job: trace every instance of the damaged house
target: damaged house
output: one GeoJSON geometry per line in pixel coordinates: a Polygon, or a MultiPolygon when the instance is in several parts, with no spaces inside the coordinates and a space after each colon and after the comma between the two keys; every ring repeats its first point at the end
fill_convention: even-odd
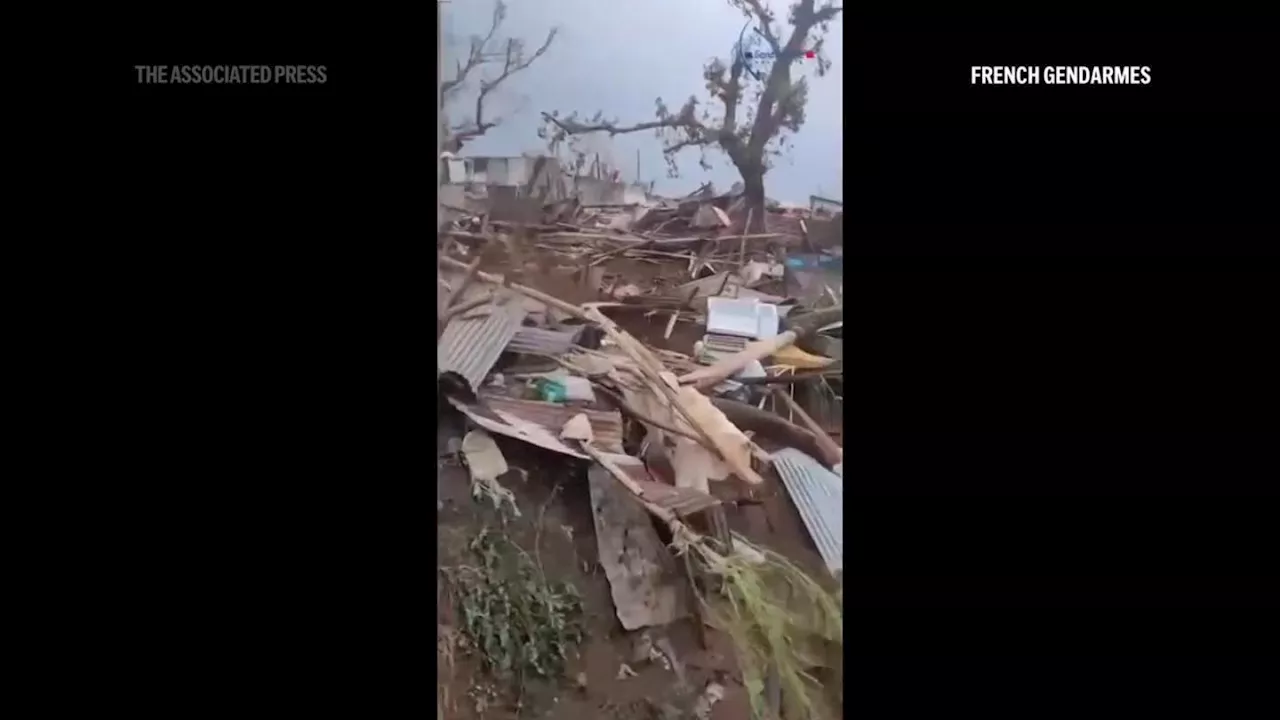
{"type": "Polygon", "coordinates": [[[567,197],[567,189],[558,159],[545,156],[493,157],[456,157],[449,153],[443,153],[441,159],[441,203],[454,208],[477,211],[483,210],[489,198],[502,195],[537,198],[545,202],[553,202],[567,197]]]}
{"type": "Polygon", "coordinates": [[[457,157],[447,152],[442,154],[440,162],[440,201],[445,207],[481,213],[501,198],[533,198],[545,204],[575,197],[584,206],[629,205],[644,205],[649,198],[647,185],[620,181],[618,172],[584,171],[575,172],[564,167],[557,158],[541,155],[530,155],[514,157],[457,157]]]}

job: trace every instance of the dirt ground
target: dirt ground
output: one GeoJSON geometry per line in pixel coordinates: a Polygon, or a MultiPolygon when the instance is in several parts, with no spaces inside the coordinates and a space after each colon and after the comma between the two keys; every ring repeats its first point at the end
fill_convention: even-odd
{"type": "MultiPolygon", "coordinates": [[[[734,667],[727,637],[709,630],[707,650],[700,646],[693,619],[646,631],[653,641],[665,635],[685,676],[684,683],[661,662],[635,659],[642,632],[625,632],[615,615],[608,583],[599,563],[584,462],[502,437],[496,439],[511,467],[526,470],[527,480],[517,470],[504,475],[501,483],[513,492],[522,516],[505,522],[489,502],[472,500],[467,469],[453,462],[449,453],[450,439],[463,437],[465,419],[449,410],[442,415],[437,436],[438,473],[437,490],[439,565],[444,568],[466,562],[466,543],[484,528],[501,528],[508,537],[540,562],[548,580],[572,582],[583,599],[586,639],[570,657],[564,677],[554,681],[529,682],[524,698],[504,698],[480,670],[478,659],[468,655],[458,642],[460,621],[444,586],[438,582],[438,701],[447,720],[530,718],[597,718],[677,720],[686,717],[692,700],[714,677],[725,687],[724,698],[713,708],[712,720],[739,720],[751,716],[745,693],[734,667]],[[619,668],[625,663],[637,676],[619,679],[619,668]]],[[[767,498],[760,503],[729,509],[730,524],[745,535],[812,565],[819,560],[792,508],[789,515],[774,500],[788,502],[785,497],[767,498]]]]}

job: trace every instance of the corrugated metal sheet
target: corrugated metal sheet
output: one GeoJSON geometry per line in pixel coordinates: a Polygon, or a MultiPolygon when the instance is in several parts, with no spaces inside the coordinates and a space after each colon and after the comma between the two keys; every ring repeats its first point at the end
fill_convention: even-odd
{"type": "Polygon", "coordinates": [[[466,403],[452,397],[446,398],[451,404],[479,426],[491,432],[513,438],[559,453],[578,458],[587,459],[588,455],[568,446],[558,438],[558,433],[552,434],[540,426],[524,423],[518,426],[513,425],[481,405],[466,403]]]}
{"type": "Polygon", "coordinates": [[[580,413],[585,413],[591,426],[594,439],[591,444],[602,451],[622,453],[623,418],[618,411],[593,410],[546,402],[516,399],[490,392],[480,393],[480,403],[505,420],[511,418],[540,427],[557,439],[561,430],[570,419],[580,413]]]}
{"type": "Polygon", "coordinates": [[[507,347],[507,351],[512,352],[539,354],[558,356],[568,351],[573,345],[584,328],[579,326],[563,330],[556,330],[541,328],[523,327],[518,330],[515,336],[507,347]]]}
{"type": "Polygon", "coordinates": [[[496,303],[488,306],[490,313],[476,317],[473,310],[453,319],[445,329],[438,344],[438,376],[451,372],[465,379],[473,391],[478,391],[488,373],[519,330],[527,312],[524,304],[507,294],[497,298],[496,303]]]}
{"type": "Polygon", "coordinates": [[[834,574],[842,572],[843,564],[843,488],[841,478],[820,464],[817,460],[794,448],[787,448],[773,454],[774,465],[827,567],[834,574]]]}

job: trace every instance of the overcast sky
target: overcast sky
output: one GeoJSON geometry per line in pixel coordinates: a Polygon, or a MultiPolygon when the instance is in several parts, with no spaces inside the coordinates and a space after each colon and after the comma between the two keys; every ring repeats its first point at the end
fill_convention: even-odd
{"type": "MultiPolygon", "coordinates": [[[[464,147],[464,155],[505,156],[545,151],[546,144],[536,136],[541,111],[579,112],[587,117],[602,109],[607,117],[631,123],[654,119],[654,99],[661,96],[674,110],[691,94],[706,98],[700,69],[711,56],[728,59],[746,19],[723,0],[508,0],[509,13],[499,35],[524,38],[535,49],[553,25],[561,32],[545,56],[503,85],[504,91],[485,107],[486,116],[501,111],[505,123],[464,147]]],[[[807,67],[810,87],[806,124],[794,139],[794,150],[766,175],[766,194],[777,200],[806,203],[811,193],[842,199],[842,19],[833,23],[825,45],[834,67],[821,79],[807,67]]],[[[725,191],[740,177],[719,151],[708,153],[715,167],[709,172],[698,167],[696,149],[681,151],[679,180],[667,180],[658,140],[650,131],[597,140],[594,147],[608,151],[626,179],[635,179],[637,149],[642,180],[657,180],[657,192],[672,195],[690,191],[709,180],[725,191]]],[[[445,34],[458,39],[456,45],[446,41],[445,74],[449,78],[470,34],[486,32],[493,8],[491,0],[452,0],[443,5],[445,34]]],[[[771,0],[772,7],[784,18],[789,0],[771,0]]]]}

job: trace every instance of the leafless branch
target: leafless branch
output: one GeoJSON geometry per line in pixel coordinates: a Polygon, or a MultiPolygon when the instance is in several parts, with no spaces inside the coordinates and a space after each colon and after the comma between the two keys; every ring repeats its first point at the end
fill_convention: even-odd
{"type": "Polygon", "coordinates": [[[506,4],[501,0],[496,0],[491,25],[485,37],[475,36],[471,39],[470,51],[465,65],[459,63],[458,70],[453,80],[443,83],[441,103],[462,87],[467,78],[475,69],[484,65],[501,63],[501,70],[496,77],[488,78],[481,76],[472,118],[449,127],[446,148],[456,153],[468,141],[483,135],[499,124],[500,118],[485,119],[485,104],[493,92],[512,76],[526,69],[547,51],[558,34],[558,28],[552,28],[536,51],[525,57],[523,40],[511,38],[501,43],[503,49],[499,51],[491,50],[495,35],[506,16],[506,4]]]}
{"type": "Polygon", "coordinates": [[[488,60],[485,49],[492,40],[498,28],[505,17],[506,8],[502,2],[495,2],[491,25],[485,37],[472,36],[466,64],[459,63],[453,79],[444,81],[441,86],[441,101],[463,86],[468,75],[476,68],[483,64],[488,60]]]}
{"type": "MultiPolygon", "coordinates": [[[[819,52],[826,24],[842,11],[828,0],[794,0],[788,18],[791,30],[784,43],[781,38],[782,25],[765,0],[728,0],[729,4],[743,13],[772,51],[774,59],[766,78],[748,70],[744,54],[736,51],[730,63],[715,58],[702,69],[705,86],[712,101],[724,109],[717,119],[706,109],[700,113],[697,99],[692,97],[674,114],[659,97],[655,120],[627,125],[605,119],[600,113],[589,119],[579,119],[576,113],[565,118],[553,113],[542,113],[548,124],[538,133],[548,141],[553,153],[567,137],[593,133],[607,133],[611,136],[642,131],[654,131],[663,141],[663,153],[673,172],[676,153],[693,146],[703,151],[702,165],[707,168],[705,150],[717,145],[740,171],[753,202],[763,202],[763,178],[769,167],[769,157],[788,147],[782,131],[796,132],[803,124],[808,85],[803,77],[793,82],[791,68],[808,51],[819,52]],[[777,140],[779,150],[767,151],[768,143],[777,140]]],[[[819,55],[818,71],[821,76],[829,64],[819,55]]]]}
{"type": "Polygon", "coordinates": [[[655,129],[685,127],[689,125],[679,117],[639,123],[627,126],[621,126],[612,122],[596,122],[588,124],[581,123],[571,118],[557,118],[543,111],[544,118],[562,129],[569,134],[574,135],[598,132],[606,132],[611,136],[655,129]]]}
{"type": "Polygon", "coordinates": [[[681,140],[674,143],[664,149],[664,153],[669,154],[673,154],[687,147],[693,147],[706,145],[709,141],[701,137],[694,137],[681,140]]]}

